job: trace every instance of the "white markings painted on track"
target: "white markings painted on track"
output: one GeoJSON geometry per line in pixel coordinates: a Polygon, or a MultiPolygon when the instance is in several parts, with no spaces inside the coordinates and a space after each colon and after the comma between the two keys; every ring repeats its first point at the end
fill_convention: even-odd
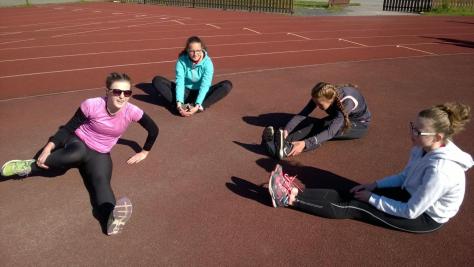
{"type": "Polygon", "coordinates": [[[35,30],[35,32],[50,31],[60,29],[62,29],[76,27],[86,26],[93,25],[101,24],[101,22],[95,22],[91,23],[81,24],[75,25],[63,26],[61,27],[47,28],[35,30]]]}
{"type": "Polygon", "coordinates": [[[175,22],[182,25],[186,25],[184,23],[178,20],[169,20],[175,22]]]}
{"type": "Polygon", "coordinates": [[[79,32],[70,33],[57,35],[51,36],[51,38],[56,38],[65,36],[81,34],[86,33],[102,31],[109,30],[118,29],[121,27],[113,27],[109,28],[99,29],[94,30],[79,32]]]}
{"type": "Polygon", "coordinates": [[[406,49],[420,52],[431,55],[437,55],[437,54],[430,52],[426,51],[413,48],[401,45],[396,45],[397,48],[404,48],[406,49]]]}
{"type": "Polygon", "coordinates": [[[261,34],[261,33],[255,30],[247,28],[243,28],[243,30],[245,30],[253,32],[257,34],[261,34]]]}
{"type": "MultiPolygon", "coordinates": [[[[172,63],[177,62],[174,60],[168,60],[164,61],[146,62],[139,63],[135,63],[114,65],[102,66],[85,68],[69,69],[50,71],[30,73],[17,74],[4,76],[0,76],[0,79],[19,77],[28,76],[32,76],[48,74],[79,71],[99,69],[114,68],[118,67],[133,66],[148,65],[155,64],[172,63]]],[[[279,51],[260,53],[239,54],[235,55],[216,56],[212,59],[234,58],[243,57],[257,56],[274,55],[278,54],[299,53],[303,53],[321,51],[341,50],[350,49],[360,49],[366,47],[354,46],[355,47],[331,48],[310,49],[298,50],[293,50],[279,51]]],[[[395,47],[392,45],[385,45],[383,46],[377,46],[380,47],[395,47]]]]}
{"type": "Polygon", "coordinates": [[[0,60],[0,63],[7,62],[25,61],[32,60],[48,59],[59,58],[73,57],[82,56],[98,55],[105,54],[115,54],[122,53],[139,52],[158,51],[163,50],[167,50],[182,49],[181,45],[180,47],[154,48],[145,49],[123,50],[110,51],[98,52],[85,53],[75,54],[71,54],[52,56],[35,57],[14,59],[0,60]]]}
{"type": "Polygon", "coordinates": [[[139,17],[146,17],[148,15],[138,15],[134,16],[138,18],[139,17]]]}
{"type": "Polygon", "coordinates": [[[155,22],[151,22],[140,24],[128,25],[127,28],[130,28],[142,26],[146,25],[157,24],[166,23],[171,21],[153,21],[155,22]]]}
{"type": "Polygon", "coordinates": [[[73,93],[83,92],[88,91],[98,90],[102,90],[105,88],[103,87],[99,87],[95,88],[91,88],[74,90],[67,91],[54,93],[41,94],[20,97],[16,97],[7,99],[0,99],[0,102],[4,102],[16,100],[22,100],[34,98],[39,97],[51,96],[64,94],[73,93]]]}
{"type": "Polygon", "coordinates": [[[4,33],[0,33],[0,36],[13,35],[23,33],[21,32],[8,32],[4,33]]]}
{"type": "Polygon", "coordinates": [[[358,45],[363,47],[367,47],[369,46],[359,43],[355,42],[340,38],[337,39],[340,41],[342,41],[358,45]]]}
{"type": "Polygon", "coordinates": [[[5,44],[13,43],[22,42],[35,40],[35,38],[31,38],[27,39],[19,40],[4,42],[1,42],[0,45],[5,44]]]}
{"type": "Polygon", "coordinates": [[[289,32],[288,31],[287,35],[291,35],[307,40],[311,40],[313,39],[300,35],[296,34],[289,32]]]}
{"type": "Polygon", "coordinates": [[[97,11],[94,11],[94,13],[101,13],[103,12],[99,10],[95,10],[97,11]]]}
{"type": "MultiPolygon", "coordinates": [[[[353,63],[375,62],[382,61],[393,60],[414,59],[418,58],[441,57],[453,56],[468,55],[474,55],[474,53],[455,53],[451,54],[429,55],[407,56],[384,58],[379,58],[359,60],[353,60],[333,62],[319,63],[314,64],[302,65],[283,67],[260,69],[238,72],[216,74],[215,77],[220,77],[240,75],[250,74],[257,73],[273,71],[288,70],[295,69],[316,67],[328,65],[333,65],[353,63]]],[[[103,90],[105,87],[99,87],[95,88],[81,89],[62,92],[43,94],[35,95],[5,99],[0,99],[0,102],[4,102],[18,100],[24,100],[39,97],[53,96],[57,95],[73,93],[78,93],[86,91],[99,90],[103,90]]]]}
{"type": "Polygon", "coordinates": [[[204,24],[206,25],[217,29],[221,29],[221,27],[211,24],[204,24]]]}
{"type": "Polygon", "coordinates": [[[0,79],[17,77],[32,76],[49,74],[58,73],[71,72],[88,70],[112,68],[130,66],[149,65],[154,64],[175,63],[177,59],[172,59],[174,60],[165,61],[147,62],[137,63],[125,64],[113,65],[103,66],[84,68],[69,69],[52,71],[41,72],[29,73],[20,74],[4,76],[0,76],[0,79]]]}
{"type": "Polygon", "coordinates": [[[111,14],[114,15],[120,15],[125,14],[120,12],[115,12],[111,14]]]}

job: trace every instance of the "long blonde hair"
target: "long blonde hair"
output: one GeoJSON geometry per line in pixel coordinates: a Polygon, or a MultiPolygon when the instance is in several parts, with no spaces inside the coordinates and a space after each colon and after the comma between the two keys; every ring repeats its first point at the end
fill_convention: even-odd
{"type": "Polygon", "coordinates": [[[421,111],[417,116],[430,119],[434,122],[432,126],[436,133],[442,133],[445,135],[445,139],[451,139],[453,135],[457,134],[463,130],[465,125],[469,122],[470,118],[470,106],[459,103],[449,102],[444,104],[438,105],[432,107],[421,111]]]}
{"type": "Polygon", "coordinates": [[[323,82],[319,82],[319,83],[315,85],[312,89],[311,94],[312,97],[317,99],[324,98],[328,100],[335,101],[332,103],[335,103],[337,107],[342,113],[344,117],[344,125],[343,132],[350,128],[351,128],[351,123],[349,119],[349,117],[347,113],[344,109],[344,107],[341,101],[340,94],[338,88],[343,87],[346,85],[338,87],[334,85],[329,83],[323,82]]]}

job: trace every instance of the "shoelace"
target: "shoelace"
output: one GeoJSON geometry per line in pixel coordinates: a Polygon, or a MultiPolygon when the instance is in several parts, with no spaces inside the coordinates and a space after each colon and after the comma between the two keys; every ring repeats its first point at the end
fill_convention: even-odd
{"type": "Polygon", "coordinates": [[[31,163],[27,161],[26,161],[19,163],[15,164],[14,168],[14,172],[18,174],[20,176],[24,176],[26,177],[31,171],[31,163]]]}
{"type": "Polygon", "coordinates": [[[295,180],[297,176],[290,176],[287,174],[283,174],[283,175],[285,182],[284,187],[291,193],[292,186],[295,186],[299,191],[303,192],[303,189],[296,183],[293,181],[295,180]]]}

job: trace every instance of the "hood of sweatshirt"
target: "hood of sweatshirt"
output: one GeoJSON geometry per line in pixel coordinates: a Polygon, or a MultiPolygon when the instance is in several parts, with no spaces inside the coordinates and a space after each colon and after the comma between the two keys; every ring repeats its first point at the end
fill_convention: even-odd
{"type": "Polygon", "coordinates": [[[474,162],[471,155],[463,151],[452,142],[448,141],[447,145],[430,152],[430,159],[439,159],[448,160],[457,163],[465,172],[474,165],[474,162]]]}

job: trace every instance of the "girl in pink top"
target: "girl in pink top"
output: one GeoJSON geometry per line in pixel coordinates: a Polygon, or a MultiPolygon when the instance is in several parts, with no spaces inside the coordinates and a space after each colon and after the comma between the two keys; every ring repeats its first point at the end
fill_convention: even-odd
{"type": "Polygon", "coordinates": [[[137,122],[147,130],[148,136],[142,150],[130,158],[126,163],[131,164],[140,162],[146,158],[158,135],[158,128],[151,118],[135,105],[128,102],[132,93],[130,78],[127,74],[111,73],[106,80],[106,96],[94,98],[85,100],[72,118],[65,125],[60,127],[56,134],[49,139],[49,141],[36,158],[31,160],[12,160],[2,166],[2,176],[12,176],[16,175],[23,176],[31,175],[48,176],[56,176],[62,174],[70,168],[78,168],[83,178],[91,198],[94,214],[101,224],[103,231],[110,235],[119,233],[132,214],[132,204],[128,198],[124,197],[116,201],[110,183],[112,171],[112,161],[109,153],[131,122],[137,122]]]}

